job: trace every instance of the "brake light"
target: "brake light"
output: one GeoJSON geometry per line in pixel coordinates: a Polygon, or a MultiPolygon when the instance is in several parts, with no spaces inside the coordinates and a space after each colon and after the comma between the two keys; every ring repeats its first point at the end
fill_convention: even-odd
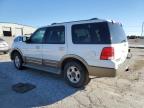
{"type": "Polygon", "coordinates": [[[100,59],[103,60],[109,60],[114,59],[114,48],[112,47],[107,47],[103,48],[103,49],[101,53],[100,59]]]}

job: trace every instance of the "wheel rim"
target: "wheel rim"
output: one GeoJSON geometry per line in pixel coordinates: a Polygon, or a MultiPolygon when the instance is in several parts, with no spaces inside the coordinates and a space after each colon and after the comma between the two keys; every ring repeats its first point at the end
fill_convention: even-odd
{"type": "Polygon", "coordinates": [[[20,60],[18,56],[16,56],[14,61],[17,68],[18,67],[19,69],[20,65],[20,60]]]}
{"type": "Polygon", "coordinates": [[[69,80],[73,83],[78,83],[80,80],[81,76],[80,72],[78,68],[74,66],[72,66],[68,68],[67,71],[67,76],[69,80]]]}

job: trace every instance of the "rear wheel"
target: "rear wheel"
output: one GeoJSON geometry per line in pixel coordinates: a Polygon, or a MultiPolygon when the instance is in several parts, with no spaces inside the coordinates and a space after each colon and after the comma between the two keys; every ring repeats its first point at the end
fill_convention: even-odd
{"type": "Polygon", "coordinates": [[[83,65],[81,65],[81,63],[73,61],[72,62],[68,62],[64,67],[64,76],[67,83],[72,86],[78,88],[85,86],[89,81],[89,76],[87,71],[83,65]]]}
{"type": "Polygon", "coordinates": [[[23,69],[23,65],[22,67],[23,62],[22,58],[20,54],[16,52],[15,54],[14,52],[14,58],[13,63],[14,61],[14,66],[19,70],[23,69]]]}

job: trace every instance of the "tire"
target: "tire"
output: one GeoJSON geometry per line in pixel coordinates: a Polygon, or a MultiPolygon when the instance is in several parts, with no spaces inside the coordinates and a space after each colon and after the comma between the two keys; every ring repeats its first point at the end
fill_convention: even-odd
{"type": "Polygon", "coordinates": [[[8,52],[3,52],[4,54],[8,54],[8,52]]]}
{"type": "Polygon", "coordinates": [[[23,68],[22,64],[23,64],[22,56],[18,53],[16,52],[14,53],[14,57],[13,61],[14,65],[18,70],[22,70],[23,68]]]}
{"type": "Polygon", "coordinates": [[[89,76],[87,71],[84,66],[80,63],[78,62],[73,61],[71,62],[67,62],[65,66],[64,67],[64,77],[67,83],[71,86],[76,88],[80,88],[86,86],[84,85],[88,84],[89,80],[89,76]]]}

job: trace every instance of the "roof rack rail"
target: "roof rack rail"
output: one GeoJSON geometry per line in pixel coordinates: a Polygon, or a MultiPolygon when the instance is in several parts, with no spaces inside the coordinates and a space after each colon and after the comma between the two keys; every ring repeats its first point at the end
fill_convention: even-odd
{"type": "Polygon", "coordinates": [[[58,23],[53,23],[50,25],[54,25],[58,23]]]}
{"type": "MultiPolygon", "coordinates": [[[[72,21],[69,22],[74,22],[85,21],[94,20],[98,20],[100,18],[90,18],[92,19],[84,20],[72,21]]],[[[52,23],[51,25],[62,24],[60,23],[52,23]]],[[[70,23],[68,22],[61,22],[64,23],[70,23]]]]}
{"type": "Polygon", "coordinates": [[[88,19],[91,20],[98,20],[100,18],[90,18],[92,19],[88,19]]]}

